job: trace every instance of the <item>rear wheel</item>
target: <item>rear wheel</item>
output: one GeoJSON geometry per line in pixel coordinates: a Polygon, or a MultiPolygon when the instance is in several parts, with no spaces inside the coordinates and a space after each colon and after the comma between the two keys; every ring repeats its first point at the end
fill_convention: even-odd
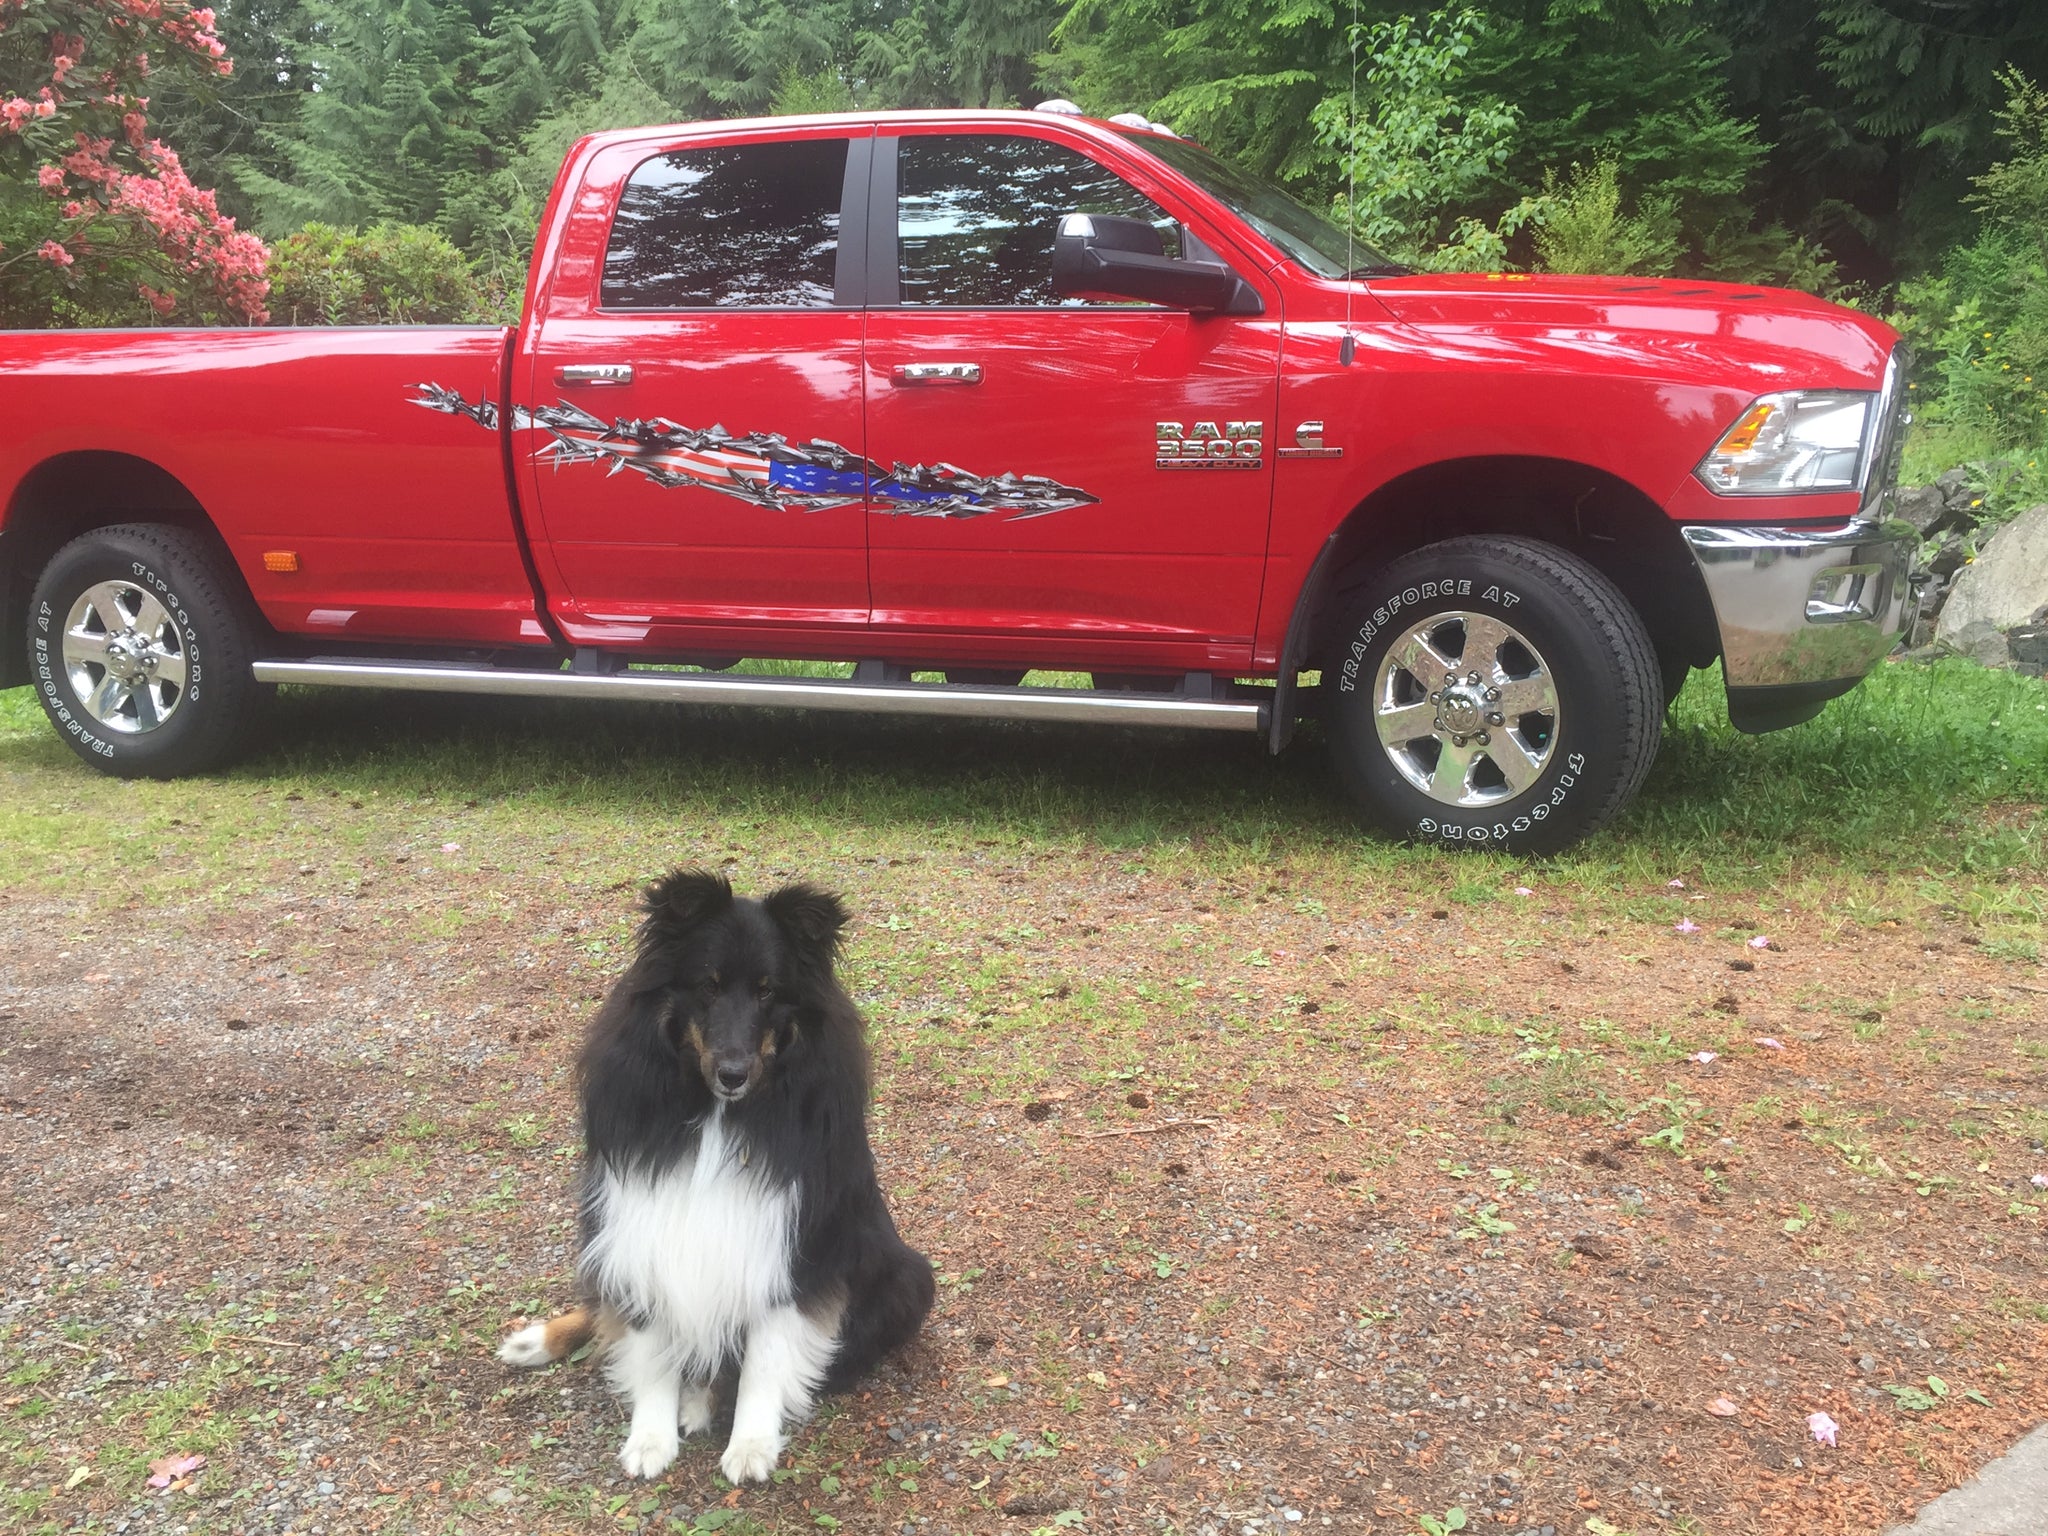
{"type": "Polygon", "coordinates": [[[1348,585],[1339,597],[1342,624],[1324,680],[1334,683],[1329,732],[1338,773],[1366,815],[1384,831],[1419,840],[1541,854],[1564,848],[1611,820],[1636,793],[1656,753],[1664,695],[1656,655],[1639,617],[1612,583],[1584,561],[1533,540],[1463,537],[1426,547],[1348,585]]]}
{"type": "Polygon", "coordinates": [[[32,679],[48,717],[84,760],[118,776],[167,777],[208,770],[233,758],[250,739],[263,691],[251,675],[250,621],[231,581],[207,543],[186,529],[153,525],[121,525],[92,531],[63,546],[45,568],[30,603],[29,645],[32,679]]]}

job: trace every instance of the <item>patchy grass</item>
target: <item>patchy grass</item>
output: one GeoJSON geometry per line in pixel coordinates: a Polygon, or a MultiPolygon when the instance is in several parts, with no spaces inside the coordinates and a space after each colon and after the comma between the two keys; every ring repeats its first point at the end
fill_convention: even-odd
{"type": "Polygon", "coordinates": [[[1876,1532],[2048,1412],[2048,1316],[2036,1299],[2048,1229],[2048,1031],[2042,1023],[2048,688],[1954,663],[1886,669],[1811,725],[1763,739],[1728,730],[1710,676],[1693,679],[1638,807],[1579,851],[1544,863],[1390,846],[1355,830],[1313,745],[1272,763],[1250,741],[1128,732],[287,692],[270,747],[230,775],[169,784],[100,779],[56,741],[24,691],[0,697],[0,871],[15,939],[0,958],[0,1518],[7,1530],[690,1531],[1196,1529],[1301,1509],[1304,1526],[1411,1533],[1461,1507],[1475,1528],[1876,1532]],[[768,1490],[731,1495],[700,1445],[652,1487],[615,1475],[619,1418],[594,1371],[506,1372],[489,1355],[504,1327],[568,1297],[576,1036],[630,947],[634,890],[674,862],[727,868],[746,890],[804,877],[844,891],[857,914],[845,972],[872,1024],[877,1153],[903,1228],[938,1264],[941,1302],[923,1343],[863,1396],[825,1406],[768,1490]],[[189,1488],[148,1491],[149,1464],[174,1452],[209,1458],[189,1488]],[[1810,1446],[1803,1415],[1824,1407],[1845,1425],[1839,1454],[1810,1446]]]}

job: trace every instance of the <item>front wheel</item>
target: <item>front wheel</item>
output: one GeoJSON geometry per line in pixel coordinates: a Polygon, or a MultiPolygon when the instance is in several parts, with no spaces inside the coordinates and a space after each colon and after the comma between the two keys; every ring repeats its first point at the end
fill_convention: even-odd
{"type": "Polygon", "coordinates": [[[1428,546],[1344,586],[1338,598],[1341,622],[1323,680],[1333,692],[1329,731],[1338,774],[1368,817],[1384,831],[1417,840],[1539,854],[1559,851],[1610,821],[1636,794],[1657,750],[1664,693],[1655,652],[1640,619],[1613,583],[1586,562],[1550,546],[1524,539],[1466,537],[1428,546]]]}
{"type": "Polygon", "coordinates": [[[171,777],[217,767],[242,750],[254,725],[262,691],[251,673],[250,622],[232,582],[206,543],[185,528],[137,524],[95,529],[60,548],[43,572],[30,603],[29,645],[33,682],[48,717],[80,756],[102,771],[125,777],[171,777]]]}

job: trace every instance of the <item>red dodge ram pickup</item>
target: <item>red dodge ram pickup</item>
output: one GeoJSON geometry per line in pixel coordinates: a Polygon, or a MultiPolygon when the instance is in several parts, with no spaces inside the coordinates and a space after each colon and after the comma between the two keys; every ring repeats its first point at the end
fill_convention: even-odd
{"type": "Polygon", "coordinates": [[[1343,782],[1372,820],[1395,835],[1534,851],[1560,848],[1616,814],[1653,759],[1666,702],[1689,669],[1722,660],[1733,722],[1758,731],[1806,720],[1892,648],[1907,604],[1911,540],[1885,521],[1903,415],[1897,336],[1875,319],[1796,293],[1690,281],[1408,273],[1268,186],[1167,132],[1047,113],[940,112],[722,122],[594,135],[569,153],[545,213],[518,326],[14,333],[0,382],[0,686],[28,682],[82,757],[114,774],[174,775],[223,763],[246,739],[272,683],[1166,724],[1261,733],[1277,752],[1302,716],[1320,717],[1343,782]],[[740,656],[854,661],[850,679],[799,679],[732,672],[740,656]],[[1093,688],[1022,686],[1028,669],[1090,673],[1093,688]]]}

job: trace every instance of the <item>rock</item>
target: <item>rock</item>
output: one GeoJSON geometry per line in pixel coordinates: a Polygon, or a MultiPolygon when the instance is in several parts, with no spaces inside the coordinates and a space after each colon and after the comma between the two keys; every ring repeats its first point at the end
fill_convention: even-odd
{"type": "Polygon", "coordinates": [[[1946,506],[1953,510],[1967,510],[1977,498],[1971,485],[1968,470],[1957,466],[1944,472],[1936,478],[1932,488],[1939,493],[1946,506]]]}
{"type": "Polygon", "coordinates": [[[2048,676],[2048,624],[2032,622],[2007,631],[2005,636],[2012,665],[2019,670],[2033,676],[2048,676]]]}
{"type": "Polygon", "coordinates": [[[1928,560],[1927,569],[1938,581],[1945,582],[1956,574],[1968,561],[1968,546],[1959,534],[1950,534],[1928,560]]]}
{"type": "Polygon", "coordinates": [[[1938,486],[1901,487],[1895,493],[1891,508],[1892,516],[1910,524],[1925,538],[1931,533],[1936,523],[1942,519],[1947,510],[1945,498],[1938,486]]]}
{"type": "Polygon", "coordinates": [[[2028,510],[1997,532],[1983,545],[1976,560],[1958,573],[1942,612],[1936,638],[1947,640],[1980,619],[2000,630],[2025,624],[2048,602],[2048,503],[2028,510]]]}
{"type": "Polygon", "coordinates": [[[1989,668],[2004,668],[2011,659],[2005,635],[1986,619],[1976,619],[1949,635],[1946,643],[1954,652],[1989,668]]]}

